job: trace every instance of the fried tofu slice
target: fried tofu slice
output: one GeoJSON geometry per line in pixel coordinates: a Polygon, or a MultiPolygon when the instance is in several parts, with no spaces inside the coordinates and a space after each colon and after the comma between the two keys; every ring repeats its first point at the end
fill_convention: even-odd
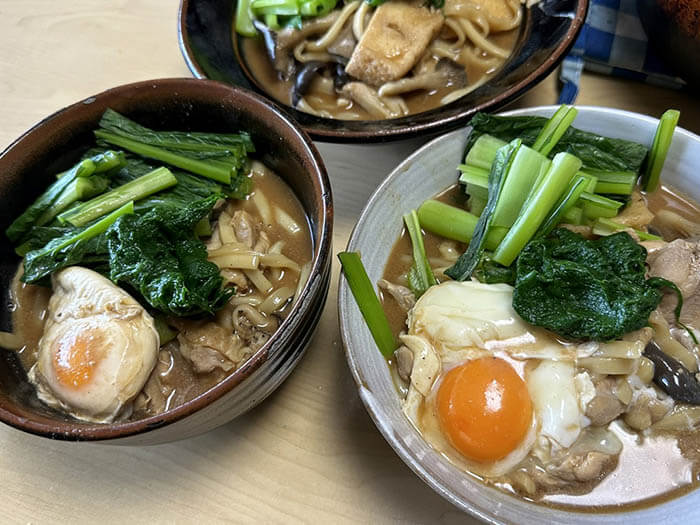
{"type": "Polygon", "coordinates": [[[366,30],[355,49],[346,68],[348,74],[372,86],[380,86],[386,82],[396,80],[402,77],[412,69],[443,25],[444,18],[441,12],[398,1],[389,1],[379,6],[375,11],[366,30]]]}

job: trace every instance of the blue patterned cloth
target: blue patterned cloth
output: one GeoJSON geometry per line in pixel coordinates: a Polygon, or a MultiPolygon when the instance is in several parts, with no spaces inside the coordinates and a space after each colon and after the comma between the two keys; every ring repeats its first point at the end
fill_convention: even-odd
{"type": "Polygon", "coordinates": [[[637,13],[635,0],[590,0],[589,9],[584,26],[570,53],[562,62],[560,76],[563,85],[559,98],[559,103],[573,103],[578,95],[581,72],[584,68],[597,73],[610,74],[672,88],[679,89],[685,86],[684,81],[670,73],[657,56],[648,48],[647,39],[637,13]]]}

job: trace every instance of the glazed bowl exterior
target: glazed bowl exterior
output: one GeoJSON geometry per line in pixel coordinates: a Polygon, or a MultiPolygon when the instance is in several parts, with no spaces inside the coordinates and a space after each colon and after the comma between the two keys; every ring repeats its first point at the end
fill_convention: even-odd
{"type": "MultiPolygon", "coordinates": [[[[285,109],[314,139],[332,142],[382,142],[441,133],[465,125],[477,111],[493,111],[516,99],[551,73],[571,48],[585,20],[588,0],[542,0],[525,12],[514,51],[503,67],[487,82],[473,92],[447,105],[428,111],[391,120],[347,121],[316,117],[285,105],[285,109]]],[[[249,88],[268,98],[263,86],[255,81],[240,51],[239,40],[232,27],[237,1],[201,0],[181,0],[178,31],[181,51],[189,68],[195,77],[212,79],[249,88]]]]}
{"type": "MultiPolygon", "coordinates": [[[[353,298],[345,278],[341,276],[338,295],[338,308],[341,334],[348,363],[365,407],[384,437],[406,464],[435,491],[461,509],[489,523],[613,524],[634,523],[677,523],[681,517],[686,523],[700,522],[700,493],[696,491],[654,506],[628,511],[583,513],[538,505],[488,486],[460,470],[428,445],[402,412],[398,392],[393,382],[386,362],[378,350],[353,298]]],[[[381,277],[392,248],[402,229],[402,215],[456,183],[458,175],[456,168],[463,159],[469,127],[439,137],[412,154],[393,171],[371,196],[356,225],[346,250],[360,252],[370,280],[375,284],[381,277]]],[[[650,146],[658,120],[650,117],[618,110],[595,107],[578,107],[579,113],[574,125],[581,129],[636,141],[650,146]]],[[[677,128],[664,169],[663,181],[700,202],[700,177],[696,167],[700,165],[700,137],[677,128]]],[[[533,115],[550,116],[557,107],[539,107],[508,112],[503,115],[533,115]]]]}
{"type": "MultiPolygon", "coordinates": [[[[54,174],[72,165],[94,140],[92,133],[105,109],[111,108],[151,128],[220,132],[249,131],[257,148],[255,156],[279,174],[295,192],[307,213],[313,246],[312,270],[309,279],[288,317],[269,341],[238,369],[213,388],[192,400],[160,415],[132,422],[105,424],[84,423],[62,416],[39,402],[15,353],[0,350],[0,421],[25,431],[55,439],[99,441],[120,444],[151,444],[177,440],[205,432],[229,421],[258,404],[284,380],[302,356],[323,308],[329,287],[333,212],[330,184],[321,158],[308,136],[284,114],[253,93],[216,82],[190,79],[162,79],[120,86],[76,103],[52,115],[29,130],[0,154],[0,231],[4,232],[11,220],[36,198],[54,174]]],[[[7,298],[9,284],[20,261],[9,242],[0,242],[0,288],[3,292],[3,306],[0,310],[0,330],[11,330],[11,318],[7,298]]]]}

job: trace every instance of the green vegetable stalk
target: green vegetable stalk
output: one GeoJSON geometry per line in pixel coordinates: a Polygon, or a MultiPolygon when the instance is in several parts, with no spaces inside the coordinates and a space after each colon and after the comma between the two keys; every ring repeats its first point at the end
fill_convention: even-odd
{"type": "Polygon", "coordinates": [[[177,179],[167,168],[161,167],[150,172],[107,193],[101,195],[78,206],[70,209],[58,215],[58,220],[63,224],[69,223],[74,226],[79,227],[121,206],[126,202],[138,200],[177,184],[177,179]]]}
{"type": "Polygon", "coordinates": [[[486,239],[489,233],[494,211],[501,195],[506,178],[515,154],[522,144],[518,138],[498,150],[489,175],[489,187],[487,204],[476,225],[472,239],[465,253],[461,255],[454,265],[446,270],[445,274],[455,280],[463,281],[469,278],[478,264],[481,257],[486,239]]]}
{"type": "Polygon", "coordinates": [[[546,156],[552,151],[558,142],[574,121],[578,111],[574,107],[562,105],[558,109],[547,122],[541,130],[532,147],[535,150],[546,156]]]}
{"type": "MultiPolygon", "coordinates": [[[[479,217],[459,208],[434,200],[427,200],[417,209],[417,214],[420,225],[426,230],[446,238],[458,241],[466,244],[470,242],[473,236],[479,217]]],[[[501,241],[507,232],[508,228],[498,228],[492,226],[487,234],[484,246],[489,250],[494,250],[501,241]]]]}
{"type": "Polygon", "coordinates": [[[659,184],[660,174],[667,155],[680,114],[679,111],[671,109],[664,113],[659,121],[653,142],[642,178],[643,187],[645,191],[650,192],[656,190],[659,184]]]}
{"type": "Polygon", "coordinates": [[[409,272],[408,278],[410,286],[416,297],[420,297],[429,287],[437,284],[426,254],[419,220],[415,210],[411,210],[411,212],[402,216],[411,240],[414,261],[409,272]]]}
{"type": "Polygon", "coordinates": [[[380,351],[385,358],[391,358],[397,346],[396,340],[394,336],[385,313],[371,283],[358,253],[354,252],[342,252],[337,254],[342,266],[343,272],[360,311],[380,351]]]}

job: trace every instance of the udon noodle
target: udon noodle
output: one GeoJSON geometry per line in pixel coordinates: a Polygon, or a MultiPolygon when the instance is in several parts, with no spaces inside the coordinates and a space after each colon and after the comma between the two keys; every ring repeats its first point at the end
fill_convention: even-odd
{"type": "Polygon", "coordinates": [[[353,0],[337,7],[325,16],[304,21],[300,29],[285,28],[272,32],[260,23],[256,27],[266,33],[266,39],[242,38],[242,53],[253,76],[270,94],[302,111],[321,117],[350,120],[397,118],[448,104],[472,92],[492,77],[511,55],[522,19],[524,7],[519,0],[446,0],[441,10],[419,3],[391,0],[376,8],[361,0],[353,0]]]}

